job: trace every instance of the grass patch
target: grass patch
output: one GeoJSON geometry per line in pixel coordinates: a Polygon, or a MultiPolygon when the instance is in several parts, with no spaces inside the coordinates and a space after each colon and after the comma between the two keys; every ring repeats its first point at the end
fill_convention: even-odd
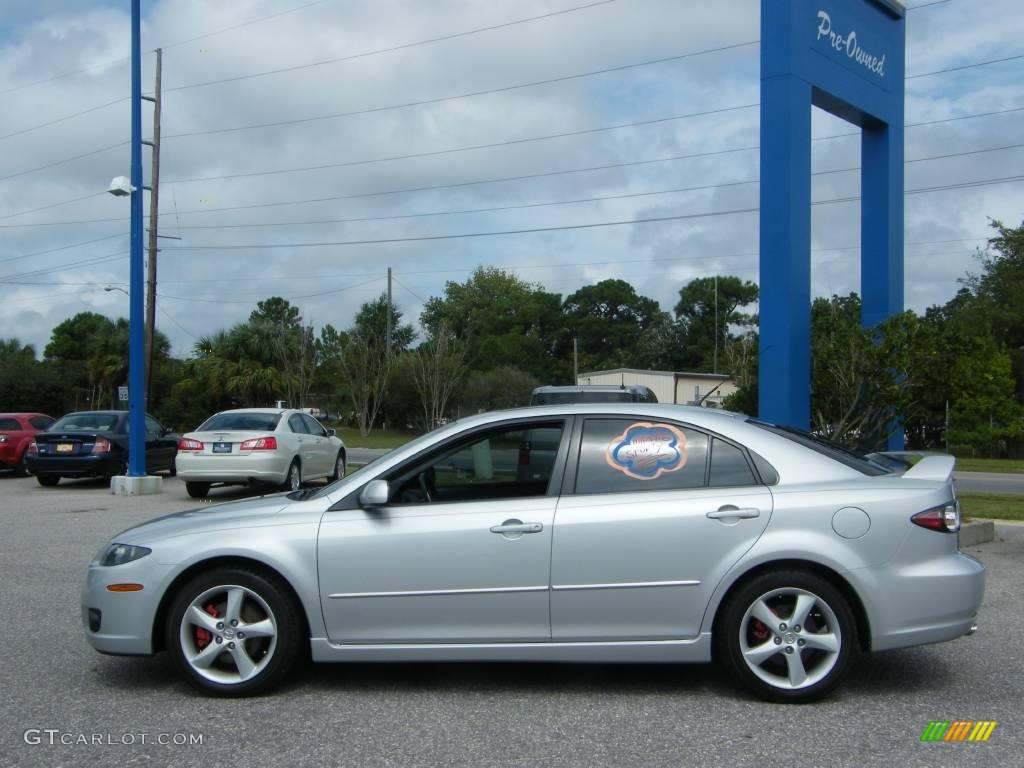
{"type": "Polygon", "coordinates": [[[956,469],[962,471],[1005,473],[1013,473],[1024,474],[1024,460],[1010,459],[957,458],[956,469]]]}
{"type": "Polygon", "coordinates": [[[375,449],[379,448],[392,449],[403,445],[418,436],[416,432],[401,430],[375,430],[365,437],[361,436],[357,428],[339,428],[336,435],[343,440],[347,448],[368,448],[375,449]]]}
{"type": "Polygon", "coordinates": [[[962,492],[957,494],[957,498],[960,502],[962,513],[965,517],[975,519],[979,518],[983,519],[1024,520],[1024,495],[1018,495],[962,492]]]}

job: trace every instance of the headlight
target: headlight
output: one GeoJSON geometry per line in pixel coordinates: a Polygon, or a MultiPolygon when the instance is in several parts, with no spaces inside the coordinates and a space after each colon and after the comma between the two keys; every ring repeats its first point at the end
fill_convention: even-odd
{"type": "Polygon", "coordinates": [[[151,549],[144,547],[115,543],[111,543],[101,555],[99,559],[99,565],[106,567],[115,566],[128,563],[141,558],[151,553],[151,549]]]}

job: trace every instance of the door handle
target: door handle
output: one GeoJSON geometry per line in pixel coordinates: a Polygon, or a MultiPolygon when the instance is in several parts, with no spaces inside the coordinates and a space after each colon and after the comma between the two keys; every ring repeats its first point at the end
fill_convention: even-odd
{"type": "Polygon", "coordinates": [[[743,519],[759,517],[761,511],[757,508],[740,508],[733,505],[724,505],[717,510],[708,512],[706,516],[711,519],[743,519]]]}
{"type": "Polygon", "coordinates": [[[515,534],[538,533],[544,529],[542,523],[526,523],[516,520],[508,520],[500,525],[493,526],[489,529],[491,533],[502,534],[515,534]]]}

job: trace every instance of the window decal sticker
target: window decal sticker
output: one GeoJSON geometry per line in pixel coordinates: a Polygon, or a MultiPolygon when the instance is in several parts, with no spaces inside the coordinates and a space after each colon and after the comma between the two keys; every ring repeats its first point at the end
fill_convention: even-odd
{"type": "Polygon", "coordinates": [[[683,469],[687,459],[685,434],[678,428],[668,424],[640,422],[629,425],[624,432],[612,439],[605,452],[606,463],[612,468],[638,480],[655,480],[663,474],[683,469]]]}

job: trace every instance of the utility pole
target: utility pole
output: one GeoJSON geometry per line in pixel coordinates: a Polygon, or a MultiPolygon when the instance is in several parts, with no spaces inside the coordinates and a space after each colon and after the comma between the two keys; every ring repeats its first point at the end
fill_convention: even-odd
{"type": "Polygon", "coordinates": [[[161,89],[162,49],[156,48],[156,57],[154,97],[144,97],[153,102],[153,137],[151,142],[147,142],[151,147],[151,167],[148,252],[147,269],[146,300],[145,352],[146,359],[145,374],[146,403],[148,407],[151,398],[155,326],[158,237],[158,213],[161,113],[161,89]]]}
{"type": "Polygon", "coordinates": [[[574,373],[573,386],[577,386],[579,377],[578,370],[578,338],[574,336],[573,339],[573,351],[574,373]]]}
{"type": "Polygon", "coordinates": [[[386,318],[386,359],[390,362],[392,349],[392,268],[388,266],[387,273],[387,295],[386,318]]]}
{"type": "Polygon", "coordinates": [[[714,353],[713,372],[717,374],[718,353],[719,341],[718,296],[718,276],[714,275],[714,306],[715,320],[714,324],[715,328],[715,342],[714,353]]]}

